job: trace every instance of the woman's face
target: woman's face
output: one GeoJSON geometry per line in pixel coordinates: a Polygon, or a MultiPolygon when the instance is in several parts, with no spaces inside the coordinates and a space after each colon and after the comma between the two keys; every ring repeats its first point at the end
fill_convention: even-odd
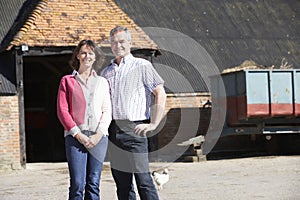
{"type": "Polygon", "coordinates": [[[83,68],[87,69],[88,68],[92,67],[92,66],[95,61],[96,56],[92,48],[86,45],[83,45],[80,50],[77,56],[78,61],[79,59],[80,65],[80,69],[84,70],[83,68]]]}

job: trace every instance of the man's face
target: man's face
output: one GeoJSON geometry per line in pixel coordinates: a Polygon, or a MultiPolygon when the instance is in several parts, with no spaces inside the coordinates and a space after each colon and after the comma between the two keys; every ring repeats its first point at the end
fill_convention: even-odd
{"type": "Polygon", "coordinates": [[[127,36],[125,31],[118,31],[120,32],[116,32],[111,39],[111,48],[113,53],[116,58],[121,58],[129,54],[130,53],[131,43],[132,42],[128,41],[127,36]]]}

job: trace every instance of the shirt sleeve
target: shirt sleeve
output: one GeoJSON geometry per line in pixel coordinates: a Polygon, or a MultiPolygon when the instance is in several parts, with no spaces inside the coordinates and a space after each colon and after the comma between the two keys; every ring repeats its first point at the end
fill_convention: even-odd
{"type": "Polygon", "coordinates": [[[150,62],[147,62],[147,63],[144,68],[145,69],[144,74],[144,82],[145,86],[149,89],[149,91],[153,92],[153,91],[158,85],[163,84],[164,84],[164,80],[162,78],[158,73],[150,62]]]}
{"type": "Polygon", "coordinates": [[[104,98],[103,103],[101,107],[102,114],[100,119],[99,124],[96,130],[96,132],[99,132],[105,134],[103,135],[108,135],[108,129],[112,119],[112,110],[110,94],[108,81],[107,80],[103,78],[102,83],[102,88],[101,86],[102,93],[104,98]]]}

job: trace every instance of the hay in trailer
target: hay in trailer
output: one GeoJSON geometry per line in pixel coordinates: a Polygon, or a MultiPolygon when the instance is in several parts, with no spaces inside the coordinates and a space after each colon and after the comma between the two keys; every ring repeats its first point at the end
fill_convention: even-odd
{"type": "Polygon", "coordinates": [[[235,67],[224,69],[222,72],[222,74],[233,72],[240,71],[248,69],[291,69],[294,67],[290,64],[288,64],[288,60],[287,62],[286,58],[283,58],[281,62],[281,65],[276,67],[275,65],[270,66],[260,65],[255,62],[256,61],[250,60],[246,60],[240,65],[235,67]]]}

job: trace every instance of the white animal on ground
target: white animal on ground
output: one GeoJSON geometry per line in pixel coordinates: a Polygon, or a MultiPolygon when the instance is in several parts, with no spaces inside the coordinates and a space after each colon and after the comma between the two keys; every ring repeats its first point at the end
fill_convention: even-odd
{"type": "Polygon", "coordinates": [[[163,185],[167,183],[169,180],[169,173],[167,168],[165,168],[162,173],[158,173],[157,171],[153,171],[152,174],[154,180],[158,188],[158,190],[162,190],[163,189],[163,185]]]}
{"type": "Polygon", "coordinates": [[[205,140],[204,136],[202,135],[201,135],[191,138],[188,140],[178,144],[176,145],[180,146],[187,146],[192,145],[197,146],[202,144],[205,140]]]}

